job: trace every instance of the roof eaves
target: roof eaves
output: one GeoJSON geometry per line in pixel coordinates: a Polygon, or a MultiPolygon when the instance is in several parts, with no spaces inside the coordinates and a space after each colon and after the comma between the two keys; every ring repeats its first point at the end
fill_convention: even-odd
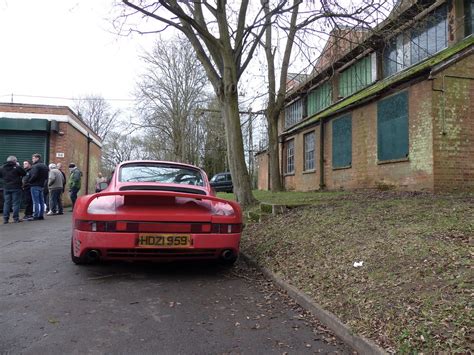
{"type": "MultiPolygon", "coordinates": [[[[371,48],[373,43],[377,43],[381,32],[389,30],[393,27],[396,19],[403,16],[411,11],[413,7],[417,5],[418,0],[405,0],[405,1],[401,1],[397,8],[393,9],[387,18],[377,25],[365,39],[357,46],[348,51],[343,53],[337,58],[336,62],[340,63],[347,62],[351,57],[356,57],[369,48],[371,48]],[[403,6],[399,6],[404,2],[403,6]]],[[[332,63],[317,71],[308,75],[308,80],[297,85],[286,92],[286,98],[289,98],[293,96],[298,97],[309,86],[315,86],[314,82],[318,82],[317,78],[323,78],[327,76],[329,71],[336,70],[334,63],[332,63]]],[[[432,5],[440,4],[446,2],[446,0],[425,0],[424,3],[425,9],[432,5]]],[[[326,44],[322,52],[326,51],[327,42],[326,44]]],[[[323,57],[321,52],[321,54],[319,58],[323,57]]]]}

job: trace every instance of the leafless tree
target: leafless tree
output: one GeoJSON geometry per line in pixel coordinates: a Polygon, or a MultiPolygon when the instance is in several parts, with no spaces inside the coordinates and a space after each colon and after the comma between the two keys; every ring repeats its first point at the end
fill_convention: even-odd
{"type": "Polygon", "coordinates": [[[104,144],[102,152],[102,170],[110,174],[114,169],[116,165],[124,161],[144,158],[141,153],[141,139],[138,137],[111,131],[109,134],[104,144]]]}
{"type": "Polygon", "coordinates": [[[224,122],[218,106],[218,102],[212,101],[207,108],[207,110],[203,110],[201,115],[202,117],[202,127],[204,134],[204,145],[202,154],[203,160],[202,165],[205,171],[209,174],[210,179],[214,174],[228,170],[226,142],[224,122]]]}
{"type": "Polygon", "coordinates": [[[136,94],[140,119],[138,126],[146,129],[147,145],[156,156],[157,148],[161,151],[160,155],[165,159],[195,164],[199,164],[198,146],[200,142],[199,117],[195,114],[197,109],[203,106],[207,99],[206,87],[209,83],[205,72],[196,57],[193,48],[186,39],[177,38],[167,41],[162,40],[157,41],[152,51],[144,54],[142,58],[146,66],[144,74],[140,78],[136,94]]]}
{"type": "MultiPolygon", "coordinates": [[[[183,2],[175,0],[145,1],[134,1],[122,0],[124,4],[134,12],[156,20],[165,27],[171,26],[184,34],[192,45],[197,56],[205,70],[220,103],[225,125],[230,168],[234,182],[234,190],[238,201],[244,205],[254,204],[255,200],[252,194],[250,181],[243,152],[243,142],[240,124],[238,101],[238,85],[239,79],[251,60],[260,39],[264,33],[263,21],[265,17],[257,13],[256,20],[247,24],[249,1],[243,0],[240,4],[240,8],[237,12],[223,0],[219,0],[213,5],[205,1],[189,1],[183,2]]],[[[123,15],[127,17],[131,13],[123,15]]]]}
{"type": "Polygon", "coordinates": [[[230,167],[233,178],[238,201],[245,205],[252,204],[254,200],[251,190],[250,178],[246,167],[239,113],[238,98],[238,83],[256,52],[258,46],[264,43],[268,66],[269,88],[269,98],[267,112],[270,132],[271,172],[275,179],[272,189],[282,189],[279,181],[277,132],[276,125],[278,116],[283,108],[286,89],[286,76],[296,33],[321,20],[342,19],[348,23],[364,19],[370,13],[372,7],[377,7],[380,2],[376,0],[362,0],[359,5],[350,4],[344,7],[335,0],[324,0],[318,9],[305,9],[301,12],[302,0],[295,0],[291,2],[287,0],[261,0],[260,4],[246,0],[238,2],[229,2],[225,0],[206,1],[150,0],[133,1],[123,0],[123,4],[132,9],[132,13],[124,13],[122,19],[137,13],[156,20],[164,26],[154,32],[159,32],[171,27],[184,33],[191,43],[211,82],[220,102],[225,124],[230,167]],[[280,28],[286,32],[286,45],[282,60],[278,92],[276,88],[277,77],[275,61],[276,45],[273,41],[272,28],[278,24],[282,24],[280,28]]]}
{"type": "Polygon", "coordinates": [[[73,108],[90,128],[104,140],[107,136],[117,122],[120,112],[118,109],[113,109],[109,103],[101,96],[96,94],[89,94],[91,95],[86,95],[77,99],[73,107],[73,108]]]}

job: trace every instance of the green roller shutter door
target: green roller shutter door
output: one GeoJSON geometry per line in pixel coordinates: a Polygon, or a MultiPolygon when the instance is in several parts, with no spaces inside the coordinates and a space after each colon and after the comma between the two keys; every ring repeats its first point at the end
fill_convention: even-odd
{"type": "Polygon", "coordinates": [[[4,131],[0,131],[0,162],[5,162],[8,156],[12,155],[16,156],[19,162],[26,160],[31,160],[32,154],[37,153],[41,154],[44,162],[48,163],[48,137],[46,132],[34,132],[4,131]]]}

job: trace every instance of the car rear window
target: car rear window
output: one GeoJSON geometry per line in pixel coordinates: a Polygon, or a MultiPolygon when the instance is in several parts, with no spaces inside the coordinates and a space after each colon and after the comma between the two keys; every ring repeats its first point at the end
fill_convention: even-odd
{"type": "Polygon", "coordinates": [[[182,184],[200,186],[204,186],[204,182],[201,174],[199,170],[181,166],[158,164],[129,164],[121,166],[119,177],[119,182],[150,182],[165,183],[182,184]]]}

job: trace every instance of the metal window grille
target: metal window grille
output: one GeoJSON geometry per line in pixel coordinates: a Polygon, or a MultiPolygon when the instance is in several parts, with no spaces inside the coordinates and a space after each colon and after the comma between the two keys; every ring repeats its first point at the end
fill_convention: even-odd
{"type": "Polygon", "coordinates": [[[447,47],[447,6],[443,5],[432,12],[425,18],[416,23],[413,27],[405,31],[389,41],[383,53],[383,67],[384,77],[387,77],[423,60],[447,47]]]}
{"type": "Polygon", "coordinates": [[[303,117],[303,101],[304,100],[300,99],[288,106],[285,110],[285,128],[291,127],[292,126],[301,121],[303,117]]]}

